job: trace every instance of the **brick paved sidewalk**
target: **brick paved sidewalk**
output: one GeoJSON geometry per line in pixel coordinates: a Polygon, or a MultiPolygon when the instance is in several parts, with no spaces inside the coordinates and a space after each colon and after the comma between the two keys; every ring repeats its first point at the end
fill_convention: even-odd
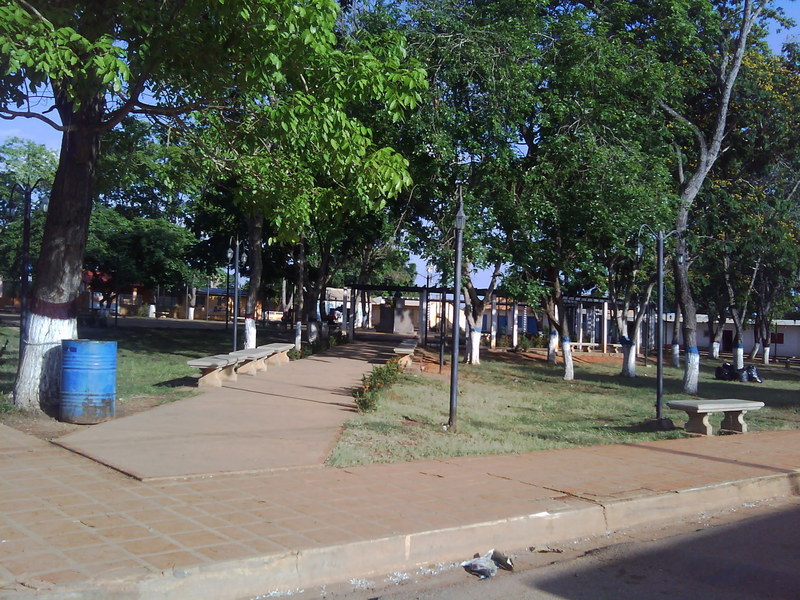
{"type": "Polygon", "coordinates": [[[459,559],[488,547],[516,548],[598,534],[604,531],[797,492],[800,461],[800,432],[790,431],[541,452],[523,455],[465,458],[341,469],[313,469],[142,483],[58,447],[0,426],[0,598],[62,598],[248,598],[277,589],[292,589],[420,564],[459,559]]]}
{"type": "MultiPolygon", "coordinates": [[[[188,598],[239,599],[429,564],[463,559],[493,546],[508,550],[596,535],[646,522],[672,519],[772,497],[797,494],[800,487],[800,430],[549,451],[516,455],[473,457],[338,469],[313,467],[185,478],[137,480],[62,448],[0,425],[0,598],[115,598],[188,598]]],[[[317,383],[303,379],[293,395],[299,398],[317,383]]]]}

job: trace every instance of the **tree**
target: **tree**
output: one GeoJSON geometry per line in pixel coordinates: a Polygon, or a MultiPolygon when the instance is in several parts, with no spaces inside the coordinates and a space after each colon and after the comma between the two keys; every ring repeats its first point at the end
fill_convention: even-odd
{"type": "Polygon", "coordinates": [[[105,291],[105,302],[110,303],[120,288],[138,283],[151,288],[162,285],[174,288],[196,277],[188,261],[189,254],[197,240],[185,227],[171,223],[163,218],[141,217],[127,217],[118,210],[104,207],[96,207],[92,215],[84,263],[87,270],[108,278],[109,287],[105,291]]]}
{"type": "MultiPolygon", "coordinates": [[[[42,251],[35,270],[29,343],[21,348],[20,367],[14,390],[14,403],[32,411],[57,400],[60,340],[75,337],[75,306],[87,237],[101,136],[131,114],[163,119],[197,120],[205,110],[227,115],[248,107],[270,110],[268,93],[276,87],[302,90],[309,61],[321,62],[336,55],[334,29],[338,6],[331,0],[298,1],[290,0],[168,0],[154,4],[125,0],[100,4],[78,0],[62,0],[35,6],[28,2],[4,0],[0,4],[0,44],[4,76],[0,77],[0,114],[6,118],[37,118],[64,132],[58,168],[49,206],[42,251]],[[47,106],[39,113],[29,111],[28,106],[47,106]],[[212,55],[213,63],[200,59],[212,55]],[[61,121],[50,118],[51,110],[61,121]]],[[[299,94],[303,98],[282,123],[287,129],[316,116],[314,96],[299,94]]]]}
{"type": "Polygon", "coordinates": [[[372,19],[402,29],[408,37],[411,53],[427,66],[430,87],[424,103],[397,135],[397,147],[410,161],[414,186],[405,203],[411,245],[416,252],[443,273],[444,283],[452,278],[454,226],[458,195],[463,198],[466,217],[462,277],[466,320],[470,333],[465,361],[478,365],[483,313],[499,280],[501,267],[507,257],[511,234],[517,227],[512,191],[518,157],[519,124],[536,94],[540,79],[539,71],[541,6],[540,2],[480,1],[476,2],[419,0],[386,7],[372,19]],[[488,268],[493,273],[487,290],[481,297],[471,279],[475,271],[488,268]]]}
{"type": "Polygon", "coordinates": [[[690,215],[702,187],[722,152],[728,124],[728,115],[737,80],[746,51],[752,43],[750,37],[755,27],[769,15],[770,1],[744,0],[740,2],[720,2],[713,5],[716,24],[709,20],[711,37],[704,40],[706,45],[705,65],[713,76],[705,89],[700,106],[694,105],[696,117],[665,100],[661,107],[683,132],[690,133],[694,140],[693,145],[686,140],[675,141],[678,152],[678,182],[680,201],[675,223],[677,234],[677,255],[684,259],[674,262],[676,291],[683,316],[683,334],[687,352],[683,386],[684,393],[693,394],[697,392],[699,373],[699,356],[696,331],[696,305],[689,279],[689,270],[692,259],[689,245],[690,215]],[[684,162],[684,152],[690,152],[689,162],[684,162]]]}
{"type": "Polygon", "coordinates": [[[23,252],[32,253],[34,258],[38,256],[44,212],[56,169],[57,154],[45,147],[28,140],[13,137],[0,145],[0,274],[13,279],[22,277],[23,252]],[[23,233],[27,222],[28,236],[23,233]]]}
{"type": "MultiPolygon", "coordinates": [[[[609,277],[603,266],[623,267],[612,257],[631,254],[630,240],[636,236],[642,222],[658,227],[671,200],[666,190],[668,179],[663,149],[663,130],[653,127],[650,117],[654,108],[654,93],[663,87],[663,72],[651,57],[641,55],[629,44],[625,34],[611,27],[604,11],[594,11],[578,3],[566,3],[550,12],[545,33],[549,41],[543,60],[545,71],[535,103],[530,106],[519,126],[525,153],[520,162],[520,174],[515,190],[520,224],[524,224],[514,236],[515,288],[527,292],[527,301],[541,305],[550,323],[548,358],[554,364],[557,345],[560,340],[564,359],[564,379],[573,379],[568,308],[563,297],[605,288],[609,277]]],[[[627,323],[619,326],[621,336],[627,337],[627,323]]],[[[630,286],[634,280],[632,272],[627,274],[630,286]]],[[[627,269],[633,269],[635,263],[629,259],[627,269]]],[[[634,326],[641,322],[642,311],[634,326]]]]}

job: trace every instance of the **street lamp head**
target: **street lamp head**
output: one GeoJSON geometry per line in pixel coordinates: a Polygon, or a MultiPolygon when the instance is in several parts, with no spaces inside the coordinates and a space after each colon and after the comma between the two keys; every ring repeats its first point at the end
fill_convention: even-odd
{"type": "Polygon", "coordinates": [[[228,261],[230,261],[232,260],[234,255],[234,252],[230,247],[227,251],[227,255],[228,261]]]}
{"type": "Polygon", "coordinates": [[[641,241],[637,241],[636,248],[636,254],[637,258],[642,258],[644,251],[644,245],[641,241]]]}
{"type": "Polygon", "coordinates": [[[465,226],[465,214],[463,208],[463,204],[459,203],[459,209],[456,215],[455,224],[455,228],[458,230],[463,230],[465,226]]]}

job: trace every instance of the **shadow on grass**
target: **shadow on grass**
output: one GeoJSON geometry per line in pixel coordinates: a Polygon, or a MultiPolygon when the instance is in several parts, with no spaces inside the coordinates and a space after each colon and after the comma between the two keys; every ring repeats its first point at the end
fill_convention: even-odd
{"type": "Polygon", "coordinates": [[[155,387],[162,387],[173,388],[186,387],[197,388],[197,378],[188,376],[165,381],[154,384],[155,387]]]}
{"type": "MultiPolygon", "coordinates": [[[[701,379],[696,397],[707,399],[724,398],[734,398],[764,402],[766,406],[779,407],[800,406],[800,395],[797,390],[800,385],[800,371],[794,371],[777,366],[760,367],[759,371],[765,383],[720,381],[713,379],[715,369],[720,363],[713,361],[701,362],[701,379]]],[[[595,369],[609,367],[582,368],[576,365],[575,382],[581,383],[594,384],[609,390],[624,388],[635,390],[654,389],[656,371],[654,366],[649,367],[646,377],[626,378],[614,373],[603,373],[595,369]]],[[[561,366],[554,367],[538,360],[508,353],[509,354],[492,354],[485,360],[529,366],[540,372],[544,370],[548,375],[554,375],[554,370],[561,366]]],[[[664,395],[682,395],[683,371],[670,366],[664,366],[664,395]]]]}

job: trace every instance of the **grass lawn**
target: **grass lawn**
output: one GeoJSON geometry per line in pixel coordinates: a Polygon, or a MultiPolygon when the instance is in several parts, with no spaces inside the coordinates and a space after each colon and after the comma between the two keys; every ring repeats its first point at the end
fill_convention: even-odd
{"type": "MultiPolygon", "coordinates": [[[[621,379],[619,360],[592,362],[589,355],[576,355],[576,381],[564,382],[562,368],[548,365],[538,353],[484,352],[481,366],[461,365],[457,433],[444,431],[449,405],[449,371],[439,376],[437,363],[430,357],[423,372],[417,363],[403,373],[397,383],[381,392],[378,411],[359,415],[349,422],[330,459],[330,465],[346,465],[477,454],[490,454],[684,437],[683,431],[647,432],[640,424],[655,416],[655,365],[639,366],[637,379],[621,379]]],[[[196,370],[185,365],[188,359],[226,351],[230,342],[230,331],[215,329],[108,328],[81,332],[84,338],[118,341],[117,382],[119,415],[194,395],[196,370]]],[[[714,381],[713,371],[717,363],[703,359],[699,396],[707,398],[736,398],[765,401],[766,408],[746,416],[752,431],[800,427],[800,369],[779,366],[759,367],[763,384],[714,381]]],[[[7,338],[9,347],[0,359],[0,421],[8,421],[16,413],[8,401],[16,370],[18,329],[0,325],[0,348],[7,338]]],[[[681,370],[665,367],[665,400],[681,398],[681,370]]],[[[665,408],[663,413],[681,427],[686,414],[665,408]]],[[[61,435],[64,431],[41,431],[44,437],[61,435]]],[[[714,415],[711,420],[717,427],[722,415],[714,415]]]]}
{"type": "MultiPolygon", "coordinates": [[[[118,341],[117,366],[117,402],[123,404],[145,398],[157,403],[168,402],[194,394],[194,384],[190,376],[198,371],[185,364],[188,359],[217,353],[228,347],[230,335],[223,330],[202,331],[174,329],[114,329],[92,329],[84,337],[96,340],[114,340],[118,341]]],[[[18,331],[17,327],[0,327],[0,348],[8,338],[9,344],[6,352],[0,360],[0,400],[6,401],[13,386],[17,363],[18,331]]]]}
{"type": "MultiPolygon", "coordinates": [[[[476,454],[492,454],[685,437],[681,429],[668,432],[648,432],[641,425],[646,419],[654,417],[656,367],[638,365],[636,380],[619,377],[620,361],[589,362],[576,355],[575,381],[563,382],[563,368],[549,365],[534,354],[520,355],[507,352],[483,352],[481,366],[461,365],[459,371],[458,432],[454,434],[442,429],[449,417],[449,374],[438,375],[438,364],[428,363],[427,373],[409,369],[394,386],[383,392],[377,412],[363,414],[350,421],[328,463],[338,466],[476,454]]],[[[735,398],[764,401],[767,407],[746,416],[751,431],[800,427],[800,370],[780,366],[758,367],[764,384],[715,381],[712,373],[719,363],[706,360],[701,365],[700,398],[735,398]]],[[[689,397],[680,393],[683,371],[665,366],[665,401],[689,397]]],[[[669,410],[664,404],[664,415],[680,426],[686,421],[685,412],[669,410]]],[[[723,415],[713,415],[710,419],[717,427],[723,415]]]]}

